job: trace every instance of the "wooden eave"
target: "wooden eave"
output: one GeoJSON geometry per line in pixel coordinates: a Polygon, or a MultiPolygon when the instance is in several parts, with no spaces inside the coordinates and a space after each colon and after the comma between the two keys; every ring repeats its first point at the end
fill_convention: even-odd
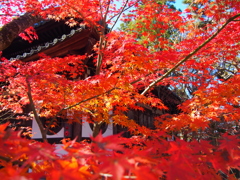
{"type": "MultiPolygon", "coordinates": [[[[71,52],[78,52],[78,54],[84,54],[85,52],[85,48],[87,45],[90,33],[88,30],[84,30],[70,38],[68,38],[65,40],[61,42],[60,42],[53,46],[42,50],[40,52],[45,54],[51,57],[61,57],[65,56],[69,54],[75,54],[71,52]]],[[[23,59],[25,61],[31,61],[38,60],[39,58],[38,53],[37,55],[36,53],[32,55],[23,59]]]]}
{"type": "Polygon", "coordinates": [[[39,38],[31,43],[24,40],[19,37],[15,39],[9,47],[3,51],[3,56],[10,60],[19,59],[23,61],[33,61],[39,59],[38,53],[43,53],[51,57],[61,57],[65,56],[69,54],[84,54],[90,51],[89,49],[92,48],[93,43],[99,40],[99,35],[97,31],[84,26],[85,25],[80,25],[72,27],[67,26],[64,21],[56,22],[51,20],[49,21],[43,21],[36,24],[35,27],[37,34],[39,38]]]}

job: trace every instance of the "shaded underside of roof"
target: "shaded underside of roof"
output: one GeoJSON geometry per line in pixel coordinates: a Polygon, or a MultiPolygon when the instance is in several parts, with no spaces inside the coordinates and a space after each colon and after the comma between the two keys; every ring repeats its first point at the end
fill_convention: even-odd
{"type": "Polygon", "coordinates": [[[177,107],[178,105],[182,103],[182,101],[180,97],[178,96],[166,86],[159,86],[155,87],[151,92],[158,98],[161,99],[164,104],[165,105],[169,108],[168,112],[173,114],[178,113],[179,113],[179,111],[177,107]]]}
{"type": "Polygon", "coordinates": [[[92,38],[93,39],[98,40],[98,35],[83,25],[79,25],[72,27],[66,25],[64,21],[55,22],[51,20],[49,21],[44,21],[37,23],[35,27],[38,37],[37,41],[36,39],[31,43],[22,39],[21,37],[17,37],[8,48],[3,51],[3,56],[10,60],[19,59],[26,61],[37,60],[38,58],[38,53],[42,52],[52,57],[58,57],[65,56],[71,51],[79,51],[78,54],[82,54],[86,53],[79,50],[85,51],[84,47],[88,45],[88,40],[92,38]]]}

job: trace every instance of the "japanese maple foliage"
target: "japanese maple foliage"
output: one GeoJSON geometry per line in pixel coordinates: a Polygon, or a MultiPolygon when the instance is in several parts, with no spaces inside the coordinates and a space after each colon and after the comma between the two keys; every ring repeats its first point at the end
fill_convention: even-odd
{"type": "MultiPolygon", "coordinates": [[[[22,1],[0,1],[2,17],[1,24],[12,23],[9,17],[20,16],[27,11],[33,16],[39,16],[43,19],[65,20],[70,26],[84,24],[92,31],[97,31],[100,38],[93,48],[94,54],[78,55],[71,55],[61,58],[39,54],[39,60],[32,62],[25,62],[18,60],[11,61],[1,56],[0,72],[1,92],[0,113],[10,110],[14,113],[20,113],[25,105],[30,104],[32,111],[29,115],[35,117],[41,131],[44,143],[37,142],[20,137],[21,132],[6,130],[7,124],[0,126],[0,175],[6,179],[38,179],[42,177],[49,179],[97,179],[101,178],[119,180],[124,179],[221,179],[225,177],[231,179],[238,178],[232,171],[240,169],[240,144],[238,128],[231,132],[225,125],[221,128],[227,133],[212,137],[207,134],[212,122],[239,125],[239,98],[240,94],[239,69],[235,70],[234,75],[225,81],[217,78],[213,73],[215,65],[223,60],[238,63],[240,35],[240,1],[232,0],[196,1],[202,5],[200,9],[190,5],[184,14],[154,0],[143,1],[133,0],[122,1],[102,0],[28,0],[22,1]],[[83,117],[89,117],[88,121],[98,126],[111,120],[115,124],[127,127],[132,134],[138,135],[128,139],[115,135],[103,138],[99,130],[95,131],[92,138],[92,143],[63,140],[64,155],[59,154],[55,146],[47,143],[46,133],[57,117],[65,117],[68,111],[73,112],[73,116],[69,118],[69,122],[78,122],[83,117]],[[156,130],[151,130],[138,124],[125,115],[129,108],[144,111],[144,106],[150,107],[161,110],[167,109],[166,105],[150,92],[156,86],[176,86],[190,83],[197,88],[191,98],[179,105],[179,114],[172,115],[168,114],[156,117],[155,124],[156,130]],[[132,20],[136,21],[135,27],[125,32],[113,30],[113,27],[126,10],[129,11],[122,17],[125,22],[132,20]],[[93,59],[94,69],[94,75],[85,78],[86,68],[85,61],[88,57],[93,59]],[[45,128],[38,117],[53,118],[45,128]],[[212,19],[204,28],[197,25],[201,20],[212,19]],[[178,34],[177,41],[174,35],[165,36],[170,29],[178,34]],[[192,73],[191,69],[196,69],[198,74],[192,73]],[[181,137],[172,137],[173,133],[181,137]],[[212,138],[216,138],[213,144],[212,138]],[[174,71],[177,76],[173,76],[174,71]]],[[[38,37],[31,27],[24,32],[24,37],[31,41],[38,37]]]]}

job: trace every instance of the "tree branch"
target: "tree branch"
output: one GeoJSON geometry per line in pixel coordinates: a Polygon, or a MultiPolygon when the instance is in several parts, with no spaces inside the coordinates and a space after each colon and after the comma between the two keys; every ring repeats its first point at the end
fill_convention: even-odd
{"type": "Polygon", "coordinates": [[[47,142],[47,138],[46,133],[47,132],[44,127],[39,117],[34,104],[31,91],[32,91],[31,88],[30,83],[28,79],[29,78],[26,78],[27,88],[28,89],[27,93],[30,103],[31,108],[34,114],[35,119],[37,123],[41,133],[43,141],[46,142],[47,142]]]}
{"type": "Polygon", "coordinates": [[[189,59],[194,55],[207,44],[219,34],[229,23],[240,16],[240,14],[238,14],[230,18],[224,23],[220,29],[219,29],[210,37],[203,43],[199,46],[193,51],[189,54],[183,59],[177,63],[174,67],[157,79],[150,84],[141,94],[144,95],[159,82],[166,78],[169,75],[181,65],[189,59]]]}
{"type": "Polygon", "coordinates": [[[122,14],[125,10],[125,6],[126,7],[129,0],[126,0],[126,1],[121,11],[118,15],[118,16],[110,30],[110,32],[111,32],[119,19],[122,14]]]}
{"type": "MultiPolygon", "coordinates": [[[[102,48],[103,50],[106,46],[106,42],[105,31],[107,25],[106,23],[106,19],[109,11],[110,1],[110,0],[108,1],[108,5],[106,11],[102,20],[102,25],[101,29],[100,38],[98,50],[97,62],[96,69],[96,75],[99,75],[100,73],[102,62],[103,57],[102,48]]],[[[101,10],[101,16],[103,13],[101,8],[101,10]]],[[[100,3],[102,2],[100,1],[99,1],[100,3]]]]}
{"type": "Polygon", "coordinates": [[[61,110],[64,111],[62,110],[67,110],[72,108],[78,105],[80,105],[80,104],[88,101],[94,99],[103,95],[109,93],[114,90],[118,88],[115,87],[105,92],[91,97],[81,101],[73,105],[67,107],[61,110]]]}
{"type": "MultiPolygon", "coordinates": [[[[6,162],[11,162],[11,160],[13,165],[17,165],[22,166],[25,162],[25,160],[23,161],[18,160],[12,161],[12,158],[1,156],[0,155],[0,160],[2,160],[6,162]]],[[[30,165],[28,165],[26,166],[30,167],[30,165]]]]}

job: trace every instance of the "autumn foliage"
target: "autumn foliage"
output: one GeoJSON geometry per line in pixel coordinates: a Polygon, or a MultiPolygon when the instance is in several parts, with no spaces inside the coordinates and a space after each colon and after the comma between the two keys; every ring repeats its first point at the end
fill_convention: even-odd
{"type": "MultiPolygon", "coordinates": [[[[0,68],[0,114],[10,110],[13,114],[21,113],[24,106],[30,104],[32,111],[26,118],[34,117],[39,123],[39,117],[53,118],[46,127],[40,121],[39,125],[44,143],[22,138],[21,132],[16,132],[8,128],[8,123],[0,125],[0,176],[6,179],[36,179],[45,178],[50,180],[67,179],[137,179],[141,180],[152,179],[238,179],[240,167],[240,141],[239,137],[240,101],[239,57],[240,35],[240,1],[234,0],[197,0],[183,12],[171,8],[162,2],[154,0],[143,1],[131,0],[121,1],[101,0],[24,0],[0,1],[1,11],[1,23],[4,25],[13,21],[12,17],[22,15],[27,12],[34,16],[39,16],[43,19],[63,20],[71,26],[85,25],[92,31],[98,32],[99,40],[93,47],[92,54],[78,55],[69,55],[65,57],[51,57],[45,54],[39,54],[39,60],[31,62],[26,62],[19,60],[8,61],[5,57],[1,57],[0,68]],[[123,138],[120,134],[106,137],[102,136],[101,132],[96,130],[91,139],[91,143],[64,139],[60,148],[47,142],[46,133],[53,124],[57,117],[65,117],[68,112],[75,114],[68,119],[70,123],[79,122],[82,117],[88,117],[88,121],[97,126],[111,121],[115,124],[126,127],[134,135],[130,138],[123,138]],[[196,89],[192,94],[187,94],[189,98],[183,101],[178,107],[178,114],[164,114],[155,118],[154,124],[156,128],[152,130],[138,124],[127,116],[126,112],[131,109],[143,111],[145,106],[166,111],[168,106],[150,92],[157,86],[166,86],[175,89],[187,86],[196,89]],[[236,68],[225,69],[232,72],[227,78],[220,78],[216,75],[219,64],[230,63],[236,68]],[[134,26],[129,26],[123,31],[112,28],[120,18],[127,24],[134,20],[134,26]],[[91,59],[94,74],[85,78],[86,70],[86,59],[91,59]]],[[[30,42],[38,38],[32,26],[19,35],[30,42]]],[[[3,40],[0,28],[0,43],[4,44],[3,40]]],[[[8,47],[1,46],[3,50],[8,47]]]]}

